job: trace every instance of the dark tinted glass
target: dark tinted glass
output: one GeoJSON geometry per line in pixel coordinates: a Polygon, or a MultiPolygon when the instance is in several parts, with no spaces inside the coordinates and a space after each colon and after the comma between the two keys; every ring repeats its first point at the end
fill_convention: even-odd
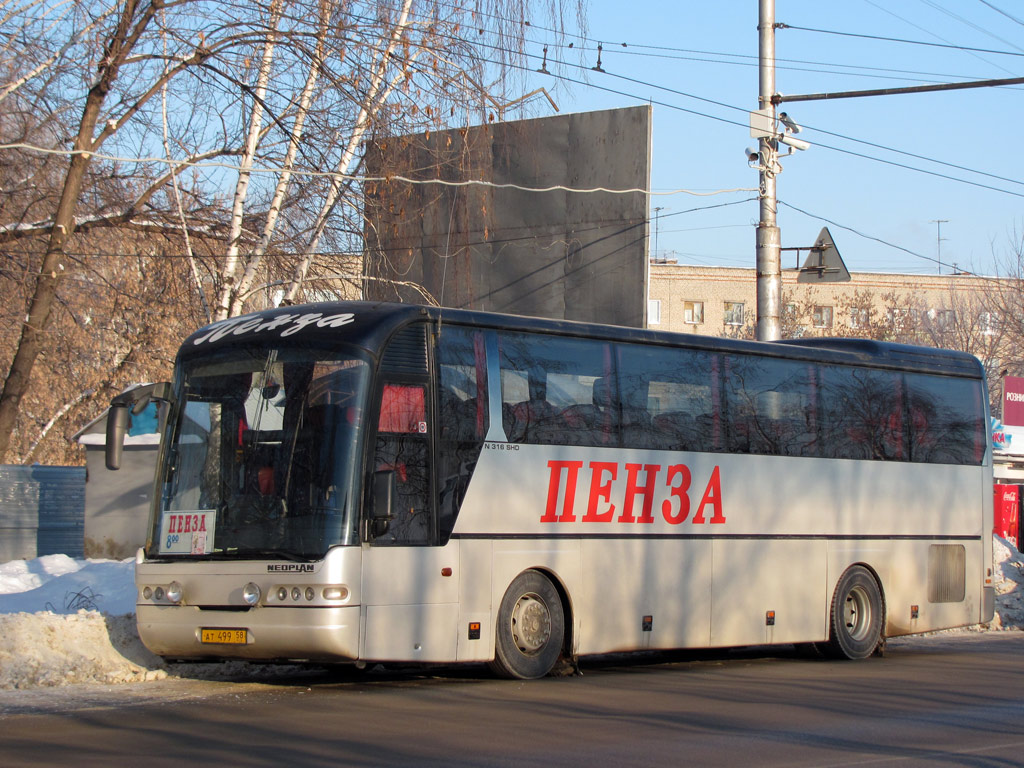
{"type": "Polygon", "coordinates": [[[818,444],[817,404],[814,366],[806,363],[745,355],[730,355],[725,358],[726,401],[728,417],[728,449],[733,452],[793,456],[817,456],[818,444]]]}
{"type": "Polygon", "coordinates": [[[504,430],[510,441],[589,446],[619,446],[663,450],[727,452],[783,456],[978,464],[985,455],[984,388],[978,380],[780,359],[762,356],[633,344],[613,345],[601,342],[523,334],[503,334],[500,338],[504,430]]]}
{"type": "Polygon", "coordinates": [[[894,460],[905,460],[902,375],[898,372],[835,366],[821,366],[820,370],[820,392],[822,408],[822,456],[837,458],[894,460]]]}
{"type": "Polygon", "coordinates": [[[444,326],[438,344],[440,448],[437,462],[439,483],[439,530],[442,543],[447,540],[453,527],[489,427],[487,401],[487,382],[484,331],[466,329],[455,326],[444,326]]]}
{"type": "Polygon", "coordinates": [[[700,350],[622,345],[619,349],[619,378],[623,409],[623,436],[626,447],[647,447],[667,450],[712,451],[720,449],[722,428],[719,400],[718,356],[700,350]]]}
{"type": "Polygon", "coordinates": [[[511,442],[597,446],[619,446],[618,396],[615,385],[610,344],[596,341],[523,334],[499,334],[503,419],[506,435],[511,442]]]}
{"type": "Polygon", "coordinates": [[[985,446],[984,413],[981,399],[982,389],[976,382],[956,378],[907,374],[909,415],[907,419],[910,460],[920,462],[962,464],[979,464],[983,458],[985,446]]]}

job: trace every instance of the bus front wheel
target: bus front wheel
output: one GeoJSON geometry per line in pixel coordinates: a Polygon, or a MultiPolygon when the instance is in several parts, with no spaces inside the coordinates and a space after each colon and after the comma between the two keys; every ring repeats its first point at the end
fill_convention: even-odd
{"type": "Polygon", "coordinates": [[[495,658],[490,664],[492,670],[501,677],[524,679],[540,678],[548,674],[560,656],[565,632],[565,618],[559,594],[549,579],[538,571],[530,570],[518,575],[506,592],[499,607],[496,629],[495,658]]]}
{"type": "Polygon", "coordinates": [[[836,657],[850,659],[863,659],[873,654],[881,641],[883,618],[883,605],[878,585],[872,574],[862,566],[853,566],[844,573],[837,584],[831,605],[829,651],[836,657]]]}

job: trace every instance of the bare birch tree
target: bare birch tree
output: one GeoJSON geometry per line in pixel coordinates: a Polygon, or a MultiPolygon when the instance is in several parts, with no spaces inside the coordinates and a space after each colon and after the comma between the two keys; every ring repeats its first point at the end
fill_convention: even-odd
{"type": "MultiPolygon", "coordinates": [[[[154,356],[139,351],[179,323],[199,321],[208,303],[212,317],[224,317],[267,305],[275,288],[288,301],[299,301],[310,278],[331,291],[344,276],[358,284],[359,271],[351,265],[362,251],[361,152],[368,136],[449,128],[485,118],[488,105],[509,102],[502,95],[521,56],[532,4],[480,0],[468,6],[421,0],[276,0],[211,4],[195,0],[23,0],[0,9],[0,178],[9,165],[11,183],[0,189],[0,240],[16,257],[0,274],[8,285],[30,278],[24,304],[5,312],[3,363],[11,362],[0,397],[0,461],[44,455],[40,435],[58,433],[52,418],[62,409],[68,422],[131,375],[145,379],[146,366],[170,364],[162,340],[154,356]],[[102,326],[135,341],[113,346],[85,379],[67,374],[76,357],[68,345],[89,335],[78,314],[86,285],[104,294],[96,310],[141,313],[135,318],[102,318],[102,326]],[[155,274],[190,288],[177,294],[179,318],[139,312],[146,302],[167,300],[171,293],[125,282],[155,274]],[[44,374],[76,382],[78,390],[56,393],[48,382],[33,394],[31,417],[23,408],[39,355],[50,356],[44,374]],[[138,269],[116,271],[118,260],[135,259],[138,269]],[[143,326],[163,321],[164,327],[148,334],[143,326]]],[[[567,10],[582,18],[581,6],[546,0],[537,11],[558,29],[567,10]]]]}

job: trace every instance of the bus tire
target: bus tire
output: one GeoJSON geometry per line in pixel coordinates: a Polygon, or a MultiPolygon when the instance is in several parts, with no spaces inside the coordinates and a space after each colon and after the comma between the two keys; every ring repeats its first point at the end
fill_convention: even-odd
{"type": "Polygon", "coordinates": [[[882,641],[884,611],[879,587],[873,575],[863,566],[852,566],[841,577],[834,592],[830,614],[830,635],[828,645],[829,652],[833,657],[855,660],[870,657],[882,641]]]}
{"type": "Polygon", "coordinates": [[[502,677],[518,679],[533,679],[543,677],[551,671],[561,654],[565,631],[564,612],[559,594],[549,579],[538,571],[528,570],[518,575],[507,590],[499,607],[496,626],[495,657],[490,664],[491,670],[502,677]]]}

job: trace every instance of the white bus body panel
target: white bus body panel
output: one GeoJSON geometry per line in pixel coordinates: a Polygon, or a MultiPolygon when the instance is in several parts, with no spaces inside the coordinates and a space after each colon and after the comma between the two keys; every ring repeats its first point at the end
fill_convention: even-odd
{"type": "Polygon", "coordinates": [[[360,643],[360,658],[372,661],[448,662],[456,660],[457,638],[456,628],[459,617],[459,541],[440,547],[364,546],[362,552],[362,591],[364,631],[360,643]]]}
{"type": "MultiPolygon", "coordinates": [[[[570,447],[486,443],[455,527],[455,536],[476,546],[494,538],[491,617],[495,616],[502,595],[516,574],[530,568],[553,571],[566,591],[574,619],[574,648],[581,654],[648,648],[698,647],[827,640],[832,592],[845,569],[862,563],[877,576],[886,606],[889,636],[979,622],[983,611],[982,586],[987,565],[982,485],[989,467],[570,447]],[[963,545],[966,563],[964,600],[953,603],[928,603],[928,552],[932,544],[963,545]],[[690,482],[684,495],[689,508],[684,516],[679,495],[680,469],[669,484],[668,468],[684,466],[690,482]],[[639,465],[632,494],[628,492],[629,465],[639,465]],[[652,483],[649,515],[642,514],[647,484],[652,483]],[[575,493],[565,498],[574,472],[575,493]],[[578,572],[572,561],[573,548],[578,548],[578,572]],[[649,631],[643,631],[643,618],[653,618],[649,631]],[[911,622],[911,606],[918,606],[918,617],[911,622]],[[624,508],[631,494],[633,507],[628,514],[624,508]]],[[[486,568],[486,556],[469,569],[486,568]]]]}

